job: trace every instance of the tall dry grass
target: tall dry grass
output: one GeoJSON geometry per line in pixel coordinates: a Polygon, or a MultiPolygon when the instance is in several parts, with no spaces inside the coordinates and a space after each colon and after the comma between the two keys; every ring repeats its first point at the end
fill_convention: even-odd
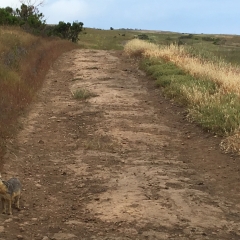
{"type": "Polygon", "coordinates": [[[156,76],[163,85],[163,74],[164,70],[160,70],[161,66],[160,62],[171,63],[184,71],[186,76],[182,77],[172,75],[170,80],[165,81],[164,83],[170,90],[176,92],[172,95],[181,94],[187,103],[189,111],[189,119],[200,123],[203,127],[216,133],[226,137],[222,142],[221,147],[226,151],[236,151],[240,153],[240,78],[240,68],[224,61],[220,59],[217,61],[213,61],[191,55],[186,46],[179,46],[174,44],[161,46],[137,39],[135,39],[126,44],[125,51],[128,55],[132,56],[141,55],[146,59],[150,59],[150,62],[146,68],[151,71],[151,74],[156,76]],[[187,80],[189,75],[193,77],[190,81],[187,80]],[[161,71],[161,75],[156,73],[161,71]]]}
{"type": "Polygon", "coordinates": [[[192,57],[184,46],[179,46],[175,44],[161,46],[151,43],[137,39],[135,39],[126,44],[125,48],[125,52],[130,55],[134,55],[137,53],[141,53],[144,57],[153,58],[161,58],[166,60],[172,62],[181,68],[185,70],[190,74],[194,76],[208,78],[220,85],[223,92],[231,92],[234,90],[235,93],[240,96],[240,68],[232,65],[223,61],[224,60],[219,60],[218,63],[202,59],[198,57],[192,57]]]}
{"type": "Polygon", "coordinates": [[[46,74],[52,64],[63,52],[68,51],[77,47],[77,45],[70,43],[72,42],[51,38],[44,38],[35,36],[25,32],[18,28],[14,27],[0,27],[0,106],[1,111],[0,116],[0,161],[5,151],[5,141],[7,138],[11,138],[17,129],[17,118],[31,102],[36,92],[41,86],[44,80],[46,74]]]}

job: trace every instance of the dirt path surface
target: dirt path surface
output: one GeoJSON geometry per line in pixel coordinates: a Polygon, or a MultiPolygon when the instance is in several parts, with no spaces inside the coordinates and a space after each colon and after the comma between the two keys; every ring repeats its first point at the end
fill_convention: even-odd
{"type": "Polygon", "coordinates": [[[0,215],[0,240],[29,239],[43,240],[52,239],[58,240],[69,239],[135,239],[240,239],[240,220],[239,157],[222,154],[219,149],[219,138],[203,132],[195,126],[184,119],[183,109],[164,99],[159,90],[154,88],[153,82],[146,77],[138,68],[136,63],[119,53],[109,51],[75,50],[60,57],[47,75],[45,83],[36,100],[25,117],[21,119],[22,129],[15,139],[9,139],[2,176],[6,179],[16,175],[22,181],[23,191],[20,203],[21,211],[13,210],[13,216],[0,215]],[[79,88],[84,88],[98,95],[85,101],[73,99],[72,93],[79,88]]]}

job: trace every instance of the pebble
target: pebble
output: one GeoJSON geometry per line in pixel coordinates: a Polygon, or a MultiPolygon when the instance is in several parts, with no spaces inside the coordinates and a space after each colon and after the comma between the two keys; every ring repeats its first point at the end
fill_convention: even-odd
{"type": "Polygon", "coordinates": [[[44,240],[48,240],[50,239],[46,236],[45,236],[41,239],[44,240]]]}
{"type": "Polygon", "coordinates": [[[41,188],[43,186],[39,184],[34,185],[38,188],[41,188]]]}

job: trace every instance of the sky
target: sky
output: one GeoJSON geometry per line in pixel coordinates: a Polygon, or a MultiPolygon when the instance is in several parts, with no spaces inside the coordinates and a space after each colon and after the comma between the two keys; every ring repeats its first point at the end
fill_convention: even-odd
{"type": "MultiPolygon", "coordinates": [[[[114,29],[125,28],[151,30],[170,31],[175,32],[199,34],[197,33],[214,34],[236,34],[240,35],[240,16],[239,12],[240,6],[240,0],[44,0],[44,5],[38,9],[44,14],[47,23],[52,24],[56,24],[60,21],[69,22],[78,21],[84,23],[84,27],[108,29],[112,26],[114,29]]],[[[20,6],[20,0],[0,0],[0,8],[8,6],[15,8],[20,6]]],[[[33,2],[40,0],[30,0],[33,2]]]]}

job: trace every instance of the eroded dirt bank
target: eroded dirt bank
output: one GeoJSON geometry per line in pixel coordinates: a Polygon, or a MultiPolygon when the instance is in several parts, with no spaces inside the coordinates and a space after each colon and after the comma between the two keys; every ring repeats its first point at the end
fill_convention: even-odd
{"type": "Polygon", "coordinates": [[[218,150],[219,139],[203,132],[193,125],[186,122],[181,108],[163,98],[159,90],[155,89],[152,82],[138,69],[136,64],[119,53],[108,51],[76,50],[63,55],[54,65],[47,76],[46,81],[36,101],[31,107],[28,114],[21,119],[22,129],[15,139],[9,139],[8,150],[2,175],[6,179],[16,175],[20,178],[24,187],[20,204],[22,211],[13,210],[13,217],[1,215],[0,232],[0,239],[35,239],[39,240],[56,239],[175,239],[240,239],[240,231],[239,158],[232,155],[224,155],[218,150]],[[84,88],[98,95],[86,101],[80,101],[73,98],[72,93],[79,88],[84,88]]]}

